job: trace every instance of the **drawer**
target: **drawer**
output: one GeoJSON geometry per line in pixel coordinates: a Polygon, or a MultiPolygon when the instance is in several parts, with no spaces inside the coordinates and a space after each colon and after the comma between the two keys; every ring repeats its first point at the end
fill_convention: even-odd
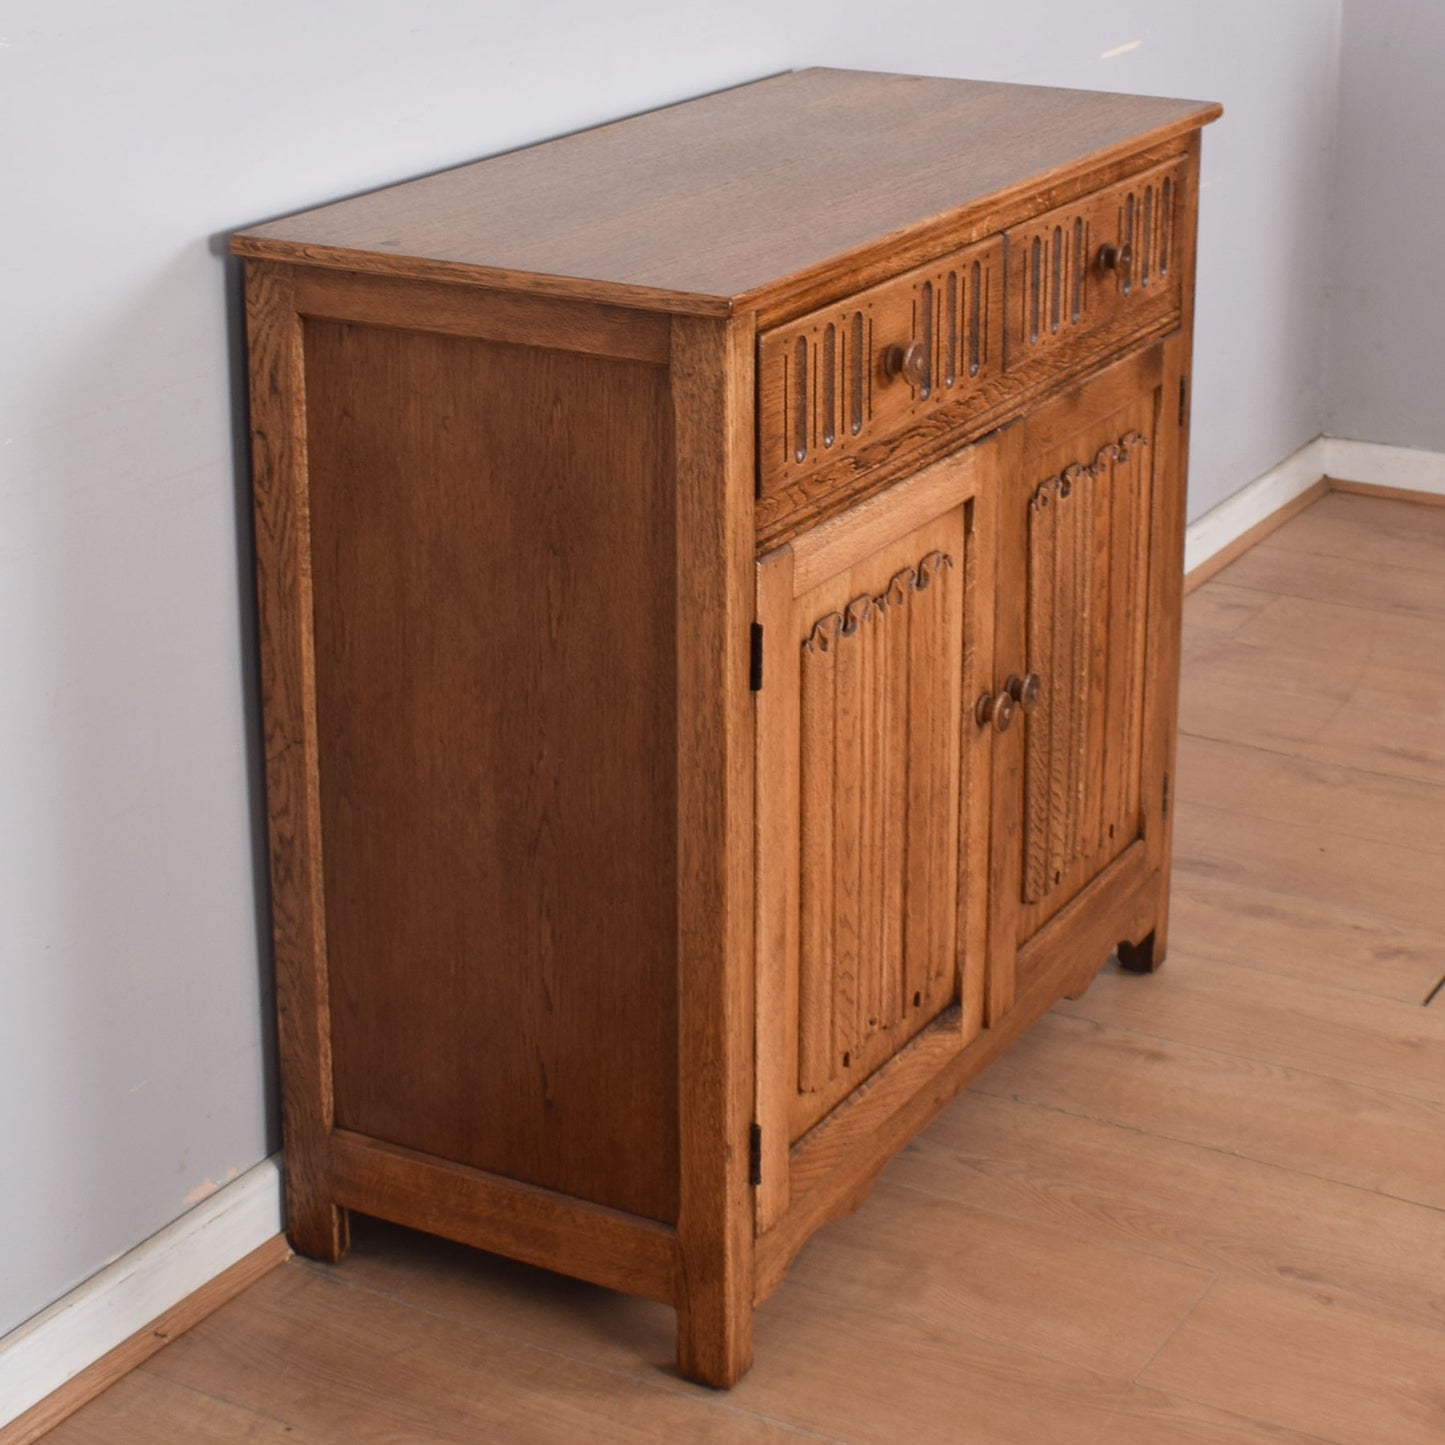
{"type": "Polygon", "coordinates": [[[995,236],[761,334],[758,345],[758,463],[760,496],[776,492],[857,451],[905,431],[925,414],[966,405],[1003,372],[1004,239],[995,236]]]}
{"type": "Polygon", "coordinates": [[[1152,168],[1009,230],[1006,369],[1011,374],[1043,354],[1067,351],[1115,322],[1143,327],[1180,308],[1181,272],[1178,250],[1187,166],[1183,160],[1152,168]]]}

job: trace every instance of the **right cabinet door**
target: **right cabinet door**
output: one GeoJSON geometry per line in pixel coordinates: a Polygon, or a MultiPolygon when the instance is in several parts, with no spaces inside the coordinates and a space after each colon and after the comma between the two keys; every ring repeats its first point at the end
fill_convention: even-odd
{"type": "Polygon", "coordinates": [[[1143,886],[1152,863],[1145,837],[1151,715],[1151,564],[1161,483],[1171,467],[1172,434],[1163,437],[1165,350],[1162,344],[1118,364],[1044,406],[1018,425],[999,449],[1000,521],[995,687],[1011,687],[1018,702],[1010,728],[995,741],[990,1013],[1003,1012],[1050,959],[1047,948],[1028,947],[1062,911],[1075,905],[1058,936],[1078,938],[1077,915],[1091,906],[1094,886],[1110,875],[1109,898],[1143,886]]]}

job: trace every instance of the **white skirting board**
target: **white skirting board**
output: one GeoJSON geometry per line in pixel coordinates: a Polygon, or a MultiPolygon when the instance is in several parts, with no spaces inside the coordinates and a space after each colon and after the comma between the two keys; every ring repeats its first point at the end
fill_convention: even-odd
{"type": "Polygon", "coordinates": [[[1324,447],[1325,475],[1334,479],[1445,496],[1445,454],[1396,446],[1330,437],[1319,438],[1324,447]]]}
{"type": "Polygon", "coordinates": [[[1325,477],[1445,496],[1445,454],[1320,435],[1186,527],[1185,568],[1186,575],[1325,477]]]}
{"type": "Polygon", "coordinates": [[[281,1231],[283,1218],[279,1154],[261,1162],[77,1287],[62,1299],[0,1339],[0,1428],[8,1423],[281,1231]]]}

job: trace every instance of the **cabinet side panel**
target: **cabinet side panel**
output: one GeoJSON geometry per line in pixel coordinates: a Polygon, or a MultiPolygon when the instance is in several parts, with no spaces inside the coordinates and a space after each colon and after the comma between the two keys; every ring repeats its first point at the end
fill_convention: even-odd
{"type": "Polygon", "coordinates": [[[645,363],[346,323],[309,321],[305,338],[310,453],[318,727],[337,1125],[358,1133],[671,1223],[678,1213],[674,570],[670,427],[664,370],[645,363]]]}

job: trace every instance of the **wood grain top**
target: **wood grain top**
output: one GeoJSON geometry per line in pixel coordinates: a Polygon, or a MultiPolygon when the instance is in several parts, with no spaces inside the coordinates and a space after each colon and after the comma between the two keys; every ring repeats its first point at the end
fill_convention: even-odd
{"type": "Polygon", "coordinates": [[[789,73],[311,210],[243,232],[232,243],[239,254],[373,270],[443,274],[465,267],[472,280],[519,284],[522,275],[588,283],[537,287],[693,310],[720,310],[824,263],[1039,183],[1086,161],[1100,162],[1168,139],[1216,118],[1219,106],[1198,102],[959,80],[817,69],[789,73]]]}

